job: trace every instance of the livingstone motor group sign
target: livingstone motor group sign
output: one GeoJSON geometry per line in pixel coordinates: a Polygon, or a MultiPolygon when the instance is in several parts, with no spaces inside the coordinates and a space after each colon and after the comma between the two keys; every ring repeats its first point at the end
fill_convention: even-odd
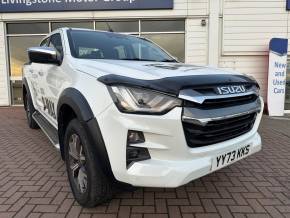
{"type": "Polygon", "coordinates": [[[173,0],[0,0],[0,13],[15,12],[34,12],[57,11],[77,11],[100,10],[125,10],[158,9],[173,9],[173,0]]]}

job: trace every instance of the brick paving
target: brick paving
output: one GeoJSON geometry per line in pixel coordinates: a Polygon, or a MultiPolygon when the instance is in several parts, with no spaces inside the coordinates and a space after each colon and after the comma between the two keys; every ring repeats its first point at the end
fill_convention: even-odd
{"type": "Polygon", "coordinates": [[[59,154],[49,142],[45,135],[39,130],[32,130],[27,127],[24,113],[22,108],[0,108],[0,218],[13,217],[54,217],[81,217],[85,218],[94,217],[131,217],[137,218],[172,217],[176,218],[181,217],[189,218],[194,217],[276,217],[290,217],[290,120],[279,120],[264,118],[260,131],[262,135],[264,147],[263,151],[233,165],[176,189],[150,188],[141,188],[133,192],[120,193],[110,202],[92,209],[81,208],[74,200],[67,179],[63,162],[59,154]]]}

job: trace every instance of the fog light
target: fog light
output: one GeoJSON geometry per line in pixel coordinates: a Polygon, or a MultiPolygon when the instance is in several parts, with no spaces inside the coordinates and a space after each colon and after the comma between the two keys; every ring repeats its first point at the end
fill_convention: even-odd
{"type": "Polygon", "coordinates": [[[128,145],[135,144],[144,143],[145,141],[144,135],[143,132],[138,131],[134,131],[130,130],[129,129],[127,139],[127,143],[128,145]]]}
{"type": "Polygon", "coordinates": [[[137,147],[131,146],[133,145],[140,144],[145,142],[145,138],[143,132],[130,130],[128,131],[127,142],[127,147],[126,156],[127,168],[129,168],[135,162],[151,159],[149,152],[147,148],[137,147]]]}
{"type": "Polygon", "coordinates": [[[129,146],[127,146],[127,152],[126,156],[127,164],[127,168],[128,168],[133,165],[132,164],[136,162],[141,161],[147,160],[151,158],[149,152],[147,148],[141,148],[129,146]]]}

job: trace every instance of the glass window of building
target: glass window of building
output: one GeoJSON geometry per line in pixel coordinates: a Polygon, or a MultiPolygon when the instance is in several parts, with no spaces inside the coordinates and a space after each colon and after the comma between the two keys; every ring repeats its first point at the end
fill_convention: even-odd
{"type": "Polygon", "coordinates": [[[20,36],[22,37],[14,36],[10,36],[12,37],[8,37],[9,54],[10,66],[10,76],[13,77],[22,77],[22,68],[23,64],[28,62],[27,48],[32,47],[38,46],[43,36],[20,36]]]}
{"type": "Polygon", "coordinates": [[[95,26],[96,30],[109,31],[113,32],[130,33],[138,33],[139,31],[139,22],[137,21],[97,21],[95,24],[95,26]]]}
{"type": "Polygon", "coordinates": [[[12,103],[13,105],[22,104],[22,85],[21,87],[22,81],[21,82],[22,77],[22,70],[23,64],[27,63],[28,61],[27,48],[35,46],[38,46],[43,36],[20,36],[22,37],[14,36],[9,36],[8,39],[9,55],[10,71],[11,89],[12,103]]]}
{"type": "Polygon", "coordinates": [[[18,105],[23,104],[22,89],[22,81],[20,80],[11,80],[11,92],[12,104],[14,105],[18,105]]]}
{"type": "Polygon", "coordinates": [[[152,41],[159,45],[180,61],[183,62],[185,61],[185,20],[141,20],[141,36],[147,38],[152,41]]]}
{"type": "Polygon", "coordinates": [[[93,23],[92,21],[84,21],[86,22],[80,21],[82,22],[57,22],[51,23],[51,29],[52,31],[57,29],[60,28],[64,27],[75,28],[79,28],[92,29],[94,28],[93,23]]]}
{"type": "Polygon", "coordinates": [[[38,22],[34,23],[8,23],[7,26],[7,34],[45,34],[49,33],[49,23],[47,22],[38,22]]]}
{"type": "Polygon", "coordinates": [[[184,20],[146,20],[142,20],[141,23],[141,31],[144,32],[184,32],[185,30],[185,24],[184,20]]]}
{"type": "Polygon", "coordinates": [[[154,42],[163,48],[172,55],[179,60],[179,61],[184,62],[185,58],[185,38],[184,34],[142,34],[142,37],[144,37],[154,42]]]}

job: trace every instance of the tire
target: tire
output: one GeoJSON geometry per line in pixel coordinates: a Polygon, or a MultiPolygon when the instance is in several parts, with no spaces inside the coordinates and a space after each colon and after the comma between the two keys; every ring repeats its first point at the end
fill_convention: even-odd
{"type": "Polygon", "coordinates": [[[33,105],[33,104],[30,94],[27,92],[24,97],[24,102],[26,114],[28,126],[32,129],[39,129],[39,127],[35,120],[34,120],[32,116],[35,111],[36,111],[33,105]]]}
{"type": "Polygon", "coordinates": [[[77,119],[73,119],[68,125],[65,133],[64,142],[64,150],[65,160],[67,171],[68,176],[71,188],[74,196],[76,200],[81,206],[91,208],[89,207],[94,207],[105,202],[112,199],[114,191],[113,187],[113,183],[110,179],[106,177],[101,168],[98,162],[96,152],[93,146],[90,142],[88,137],[81,123],[77,119]]]}

